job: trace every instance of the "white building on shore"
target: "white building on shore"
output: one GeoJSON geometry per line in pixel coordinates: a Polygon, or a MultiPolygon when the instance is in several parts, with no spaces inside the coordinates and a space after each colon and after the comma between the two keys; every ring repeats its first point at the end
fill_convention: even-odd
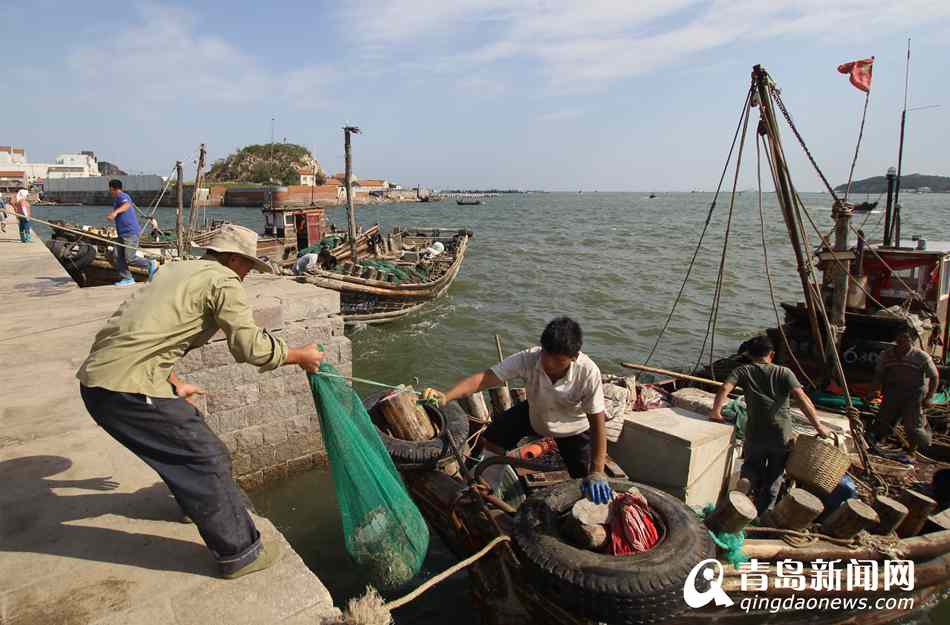
{"type": "Polygon", "coordinates": [[[30,163],[24,149],[11,146],[0,146],[0,186],[16,185],[25,187],[36,186],[43,186],[48,179],[83,178],[100,176],[97,159],[93,151],[83,151],[79,153],[72,153],[60,154],[53,163],[30,163]]]}

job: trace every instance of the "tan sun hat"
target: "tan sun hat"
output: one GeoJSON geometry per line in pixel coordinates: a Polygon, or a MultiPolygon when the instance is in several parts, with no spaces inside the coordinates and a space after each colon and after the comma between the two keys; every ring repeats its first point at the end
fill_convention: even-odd
{"type": "Polygon", "coordinates": [[[233,224],[224,224],[204,248],[219,253],[230,253],[238,255],[252,261],[256,270],[263,273],[273,273],[273,268],[257,257],[257,244],[258,234],[251,229],[233,224]]]}

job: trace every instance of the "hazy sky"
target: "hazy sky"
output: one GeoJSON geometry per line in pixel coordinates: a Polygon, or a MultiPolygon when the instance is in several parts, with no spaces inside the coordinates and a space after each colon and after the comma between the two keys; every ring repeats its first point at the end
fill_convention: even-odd
{"type": "MultiPolygon", "coordinates": [[[[947,148],[950,143],[950,1],[910,0],[886,3],[863,0],[810,0],[513,2],[462,0],[377,0],[350,2],[49,2],[7,2],[0,27],[6,60],[1,143],[25,147],[32,161],[45,161],[62,152],[89,149],[129,171],[168,174],[177,158],[192,163],[198,143],[207,142],[211,159],[222,157],[241,145],[268,141],[274,116],[277,138],[309,146],[330,174],[342,170],[342,124],[358,124],[366,133],[354,140],[356,175],[392,179],[405,185],[623,190],[714,189],[746,93],[751,66],[759,62],[770,70],[813,152],[834,183],[846,181],[864,97],[835,71],[839,63],[876,54],[869,120],[856,177],[879,175],[896,162],[899,117],[903,93],[906,38],[912,37],[911,105],[943,104],[942,108],[911,112],[904,171],[949,175],[947,148]]],[[[787,132],[785,140],[801,190],[818,190],[818,181],[802,164],[787,132]]],[[[740,185],[751,188],[754,173],[747,168],[740,185]]]]}

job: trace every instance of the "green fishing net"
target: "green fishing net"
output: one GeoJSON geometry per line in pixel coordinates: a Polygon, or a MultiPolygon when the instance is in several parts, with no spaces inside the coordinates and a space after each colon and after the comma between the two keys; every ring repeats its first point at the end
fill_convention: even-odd
{"type": "Polygon", "coordinates": [[[309,379],[321,426],[341,515],[346,550],[369,579],[379,588],[395,588],[408,581],[418,573],[428,550],[429,532],[425,521],[411,499],[360,398],[346,382],[336,369],[324,362],[319,371],[330,375],[310,374],[309,379]]]}
{"type": "Polygon", "coordinates": [[[394,274],[396,283],[408,282],[412,282],[412,276],[409,272],[405,271],[389,261],[379,260],[365,259],[360,261],[360,265],[364,267],[373,267],[385,274],[394,274]]]}
{"type": "Polygon", "coordinates": [[[314,244],[298,251],[298,257],[302,256],[308,253],[320,253],[321,247],[326,246],[327,250],[331,250],[337,246],[343,239],[343,237],[330,235],[321,239],[321,240],[314,244]]]}

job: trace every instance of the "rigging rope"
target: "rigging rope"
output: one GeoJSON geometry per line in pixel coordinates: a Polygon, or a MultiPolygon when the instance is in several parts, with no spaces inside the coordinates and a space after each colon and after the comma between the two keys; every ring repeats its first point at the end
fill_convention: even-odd
{"type": "MultiPolygon", "coordinates": [[[[837,256],[833,251],[833,246],[827,236],[822,233],[799,195],[796,191],[794,195],[797,204],[801,205],[802,211],[812,227],[821,240],[824,248],[832,253],[832,260],[841,271],[848,271],[848,269],[837,256]]],[[[849,281],[849,284],[853,284],[861,290],[869,299],[874,304],[883,309],[885,306],[879,301],[862,285],[860,281],[849,281]]]]}
{"type": "Polygon", "coordinates": [[[809,160],[835,202],[840,201],[834,190],[818,165],[795,125],[782,100],[779,91],[773,82],[769,78],[769,91],[778,106],[809,160]]]}
{"type": "MultiPolygon", "coordinates": [[[[114,246],[121,247],[135,251],[142,248],[129,246],[110,239],[89,233],[89,232],[69,227],[64,225],[52,223],[31,215],[30,221],[34,221],[47,226],[55,230],[59,230],[76,234],[82,237],[104,242],[114,246]]],[[[143,254],[146,252],[143,248],[143,254]]]]}
{"type": "MultiPolygon", "coordinates": [[[[927,303],[916,289],[912,288],[901,276],[895,275],[895,271],[873,247],[867,242],[865,238],[861,236],[859,232],[854,229],[853,225],[849,224],[849,228],[859,237],[859,239],[865,242],[865,247],[872,252],[882,264],[885,269],[890,272],[892,277],[896,278],[907,291],[911,294],[911,298],[916,299],[920,302],[929,313],[936,314],[927,307],[927,303]]],[[[882,304],[878,303],[882,308],[882,304]]]]}
{"type": "Polygon", "coordinates": [[[750,89],[742,108],[729,152],[721,174],[720,180],[706,216],[703,228],[677,295],[667,318],[648,355],[644,360],[644,365],[647,365],[655,353],[661,340],[668,329],[677,307],[682,297],[711,221],[732,156],[752,95],[752,90],[750,89]]]}
{"type": "Polygon", "coordinates": [[[854,155],[850,170],[848,182],[844,198],[846,203],[852,188],[853,178],[854,172],[859,155],[859,151],[862,139],[868,107],[870,92],[868,89],[866,95],[859,133],[854,155]]]}
{"type": "Polygon", "coordinates": [[[769,288],[770,297],[776,320],[776,325],[786,347],[787,352],[797,368],[805,378],[811,388],[818,389],[818,387],[805,370],[797,358],[785,332],[783,323],[780,318],[774,291],[774,285],[770,270],[767,247],[761,172],[761,144],[765,141],[764,137],[757,136],[756,143],[756,152],[757,158],[756,169],[758,188],[758,205],[760,220],[760,229],[763,253],[764,267],[769,288]]]}
{"type": "MultiPolygon", "coordinates": [[[[883,479],[873,469],[868,459],[867,446],[863,433],[863,424],[853,415],[856,413],[837,346],[833,341],[828,347],[826,358],[830,355],[836,374],[840,381],[848,408],[849,423],[858,453],[869,475],[876,480],[881,487],[886,487],[883,479]]],[[[812,299],[822,322],[826,336],[831,340],[836,336],[831,323],[821,294],[815,285],[819,284],[810,255],[806,255],[809,284],[818,291],[812,299]]],[[[792,129],[816,170],[822,178],[835,201],[836,208],[842,204],[828,183],[797,130],[794,126],[790,116],[782,103],[776,85],[769,79],[768,92],[774,102],[780,107],[787,122],[792,129]]],[[[784,173],[794,206],[792,207],[798,216],[800,229],[805,230],[800,218],[803,211],[823,239],[825,238],[817,228],[786,170],[784,173]]],[[[778,138],[778,128],[770,125],[768,116],[762,115],[767,132],[774,138],[773,144],[785,163],[784,151],[778,138]]],[[[773,165],[773,174],[777,172],[773,165]]],[[[836,262],[840,262],[833,253],[836,262]]]]}
{"type": "MultiPolygon", "coordinates": [[[[696,367],[693,369],[697,369],[708,339],[710,344],[709,358],[710,374],[711,379],[716,380],[714,365],[714,357],[715,335],[721,298],[729,240],[730,236],[739,174],[751,110],[751,106],[747,104],[743,121],[742,130],[737,157],[733,184],[719,268],[718,272],[717,283],[712,306],[710,312],[710,317],[707,327],[707,333],[702,345],[696,367]]],[[[752,87],[750,87],[749,103],[751,104],[752,87]]]]}

